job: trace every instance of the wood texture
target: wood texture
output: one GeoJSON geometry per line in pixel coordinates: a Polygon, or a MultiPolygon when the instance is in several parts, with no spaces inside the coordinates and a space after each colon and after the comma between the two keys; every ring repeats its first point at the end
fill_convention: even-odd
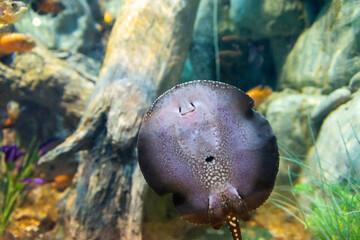
{"type": "Polygon", "coordinates": [[[80,150],[88,150],[88,154],[80,162],[76,185],[63,202],[64,221],[67,239],[142,239],[141,228],[143,200],[145,183],[138,169],[135,147],[136,139],[143,116],[158,94],[177,83],[188,51],[194,19],[199,1],[189,0],[125,0],[111,34],[104,63],[98,81],[87,106],[78,128],[66,141],[41,159],[41,166],[44,170],[54,168],[61,165],[66,159],[71,159],[72,155],[80,150]]]}
{"type": "Polygon", "coordinates": [[[31,51],[16,56],[13,61],[9,66],[0,62],[0,90],[1,102],[5,103],[10,100],[15,100],[19,102],[30,102],[47,109],[63,117],[68,126],[75,127],[82,115],[87,101],[93,90],[95,82],[91,77],[85,76],[67,62],[58,58],[55,54],[50,52],[43,45],[39,45],[31,51]]]}

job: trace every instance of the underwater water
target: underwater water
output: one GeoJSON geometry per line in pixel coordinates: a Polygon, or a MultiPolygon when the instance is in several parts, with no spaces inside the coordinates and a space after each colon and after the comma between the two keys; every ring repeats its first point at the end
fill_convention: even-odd
{"type": "Polygon", "coordinates": [[[0,0],[0,239],[45,239],[49,240],[76,239],[112,240],[123,239],[165,240],[248,239],[360,239],[360,29],[360,2],[356,0],[68,0],[0,0]]]}

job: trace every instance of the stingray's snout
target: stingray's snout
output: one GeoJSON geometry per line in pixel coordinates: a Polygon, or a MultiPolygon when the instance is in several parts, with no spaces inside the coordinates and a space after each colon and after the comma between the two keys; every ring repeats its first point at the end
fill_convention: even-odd
{"type": "Polygon", "coordinates": [[[183,116],[189,113],[194,112],[196,108],[194,104],[191,102],[187,102],[183,104],[180,104],[179,109],[179,114],[181,114],[183,116]]]}

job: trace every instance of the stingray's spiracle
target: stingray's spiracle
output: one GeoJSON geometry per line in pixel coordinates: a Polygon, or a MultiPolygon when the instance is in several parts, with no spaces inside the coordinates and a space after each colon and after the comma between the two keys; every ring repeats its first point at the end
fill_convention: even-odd
{"type": "Polygon", "coordinates": [[[227,216],[226,219],[227,224],[230,232],[231,232],[233,239],[234,240],[242,240],[240,225],[239,226],[239,221],[236,215],[230,212],[227,216]]]}

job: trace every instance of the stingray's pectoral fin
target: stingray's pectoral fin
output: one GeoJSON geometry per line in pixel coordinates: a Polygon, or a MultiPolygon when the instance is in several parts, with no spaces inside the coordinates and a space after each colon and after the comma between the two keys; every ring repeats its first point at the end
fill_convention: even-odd
{"type": "Polygon", "coordinates": [[[208,211],[210,225],[216,230],[221,228],[225,223],[226,212],[224,212],[224,208],[221,196],[220,194],[211,194],[209,198],[209,213],[208,211]]]}
{"type": "Polygon", "coordinates": [[[246,202],[239,196],[237,196],[232,202],[232,211],[244,221],[248,221],[250,218],[250,216],[246,202]]]}
{"type": "Polygon", "coordinates": [[[241,197],[233,186],[229,185],[224,192],[224,194],[228,200],[230,209],[230,211],[240,218],[244,221],[248,221],[250,219],[250,215],[248,210],[247,203],[241,197]]]}
{"type": "Polygon", "coordinates": [[[220,192],[216,192],[210,195],[209,200],[208,217],[209,215],[209,224],[215,229],[219,229],[224,225],[227,220],[227,216],[231,213],[231,216],[235,216],[236,218],[240,217],[242,220],[246,221],[250,219],[250,215],[248,210],[247,203],[240,196],[235,188],[229,184],[224,190],[220,192]]]}
{"type": "Polygon", "coordinates": [[[244,221],[248,221],[250,219],[250,215],[248,210],[247,205],[245,201],[239,197],[239,199],[233,203],[233,209],[234,213],[238,216],[244,221]]]}

